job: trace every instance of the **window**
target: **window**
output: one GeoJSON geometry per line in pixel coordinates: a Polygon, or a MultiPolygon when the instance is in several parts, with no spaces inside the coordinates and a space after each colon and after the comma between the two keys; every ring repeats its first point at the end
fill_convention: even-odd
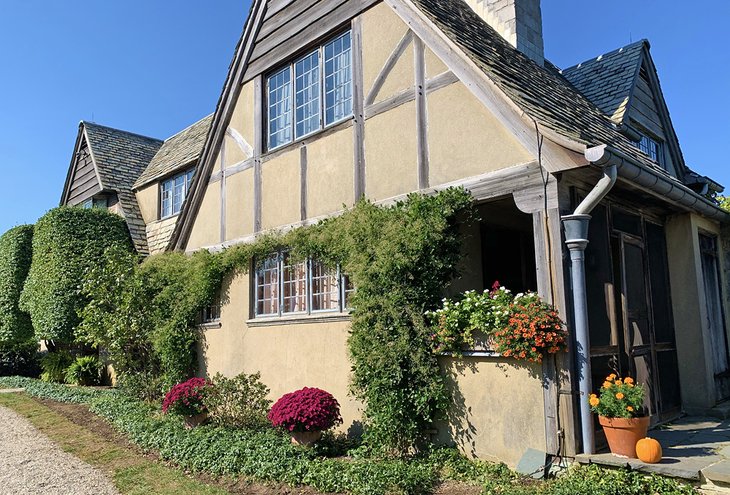
{"type": "Polygon", "coordinates": [[[270,75],[267,80],[268,108],[268,149],[273,149],[347,118],[352,114],[352,105],[351,34],[347,32],[301,57],[289,65],[270,75]]]}
{"type": "Polygon", "coordinates": [[[94,198],[90,198],[82,204],[83,208],[87,209],[96,208],[108,208],[108,201],[106,197],[96,197],[94,198]]]}
{"type": "Polygon", "coordinates": [[[661,144],[655,140],[643,134],[642,135],[639,141],[635,142],[635,146],[638,148],[651,159],[662,165],[661,144]]]}
{"type": "Polygon", "coordinates": [[[279,316],[294,314],[308,314],[343,311],[349,308],[347,303],[349,296],[354,290],[347,277],[340,274],[339,269],[333,270],[314,260],[292,262],[287,253],[277,253],[262,260],[258,263],[255,274],[255,317],[279,316]]]}
{"type": "Polygon", "coordinates": [[[201,317],[202,323],[214,323],[220,321],[221,315],[221,302],[220,293],[216,293],[213,300],[210,304],[203,308],[201,317]]]}
{"type": "Polygon", "coordinates": [[[165,218],[171,216],[180,212],[185,198],[189,190],[190,185],[194,172],[194,168],[165,180],[161,184],[161,218],[165,218]]]}

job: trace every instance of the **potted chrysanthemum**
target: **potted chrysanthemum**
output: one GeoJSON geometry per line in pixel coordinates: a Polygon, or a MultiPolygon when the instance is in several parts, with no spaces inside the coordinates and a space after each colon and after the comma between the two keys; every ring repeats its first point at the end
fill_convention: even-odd
{"type": "Polygon", "coordinates": [[[322,389],[306,387],[300,390],[283,395],[271,408],[268,417],[273,426],[281,428],[289,432],[292,438],[292,443],[307,447],[311,446],[321,438],[323,431],[342,423],[339,402],[330,394],[322,389]]]}
{"type": "Polygon", "coordinates": [[[162,407],[163,413],[175,413],[183,416],[186,428],[192,428],[201,424],[207,419],[207,408],[204,403],[204,399],[205,389],[210,385],[204,378],[192,378],[184,382],[176,384],[166,395],[163,401],[162,407]]]}
{"type": "Polygon", "coordinates": [[[607,439],[610,449],[613,454],[632,458],[636,458],[636,445],[638,441],[646,436],[649,424],[649,417],[643,414],[643,405],[645,392],[643,386],[637,385],[631,377],[622,378],[612,373],[606,379],[602,385],[599,395],[593,394],[588,398],[592,411],[599,415],[599,420],[607,439]]]}

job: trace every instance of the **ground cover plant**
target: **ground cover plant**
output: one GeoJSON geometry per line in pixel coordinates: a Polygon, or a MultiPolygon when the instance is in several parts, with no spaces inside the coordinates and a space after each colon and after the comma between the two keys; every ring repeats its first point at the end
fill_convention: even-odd
{"type": "MultiPolygon", "coordinates": [[[[502,465],[468,460],[452,449],[434,449],[410,459],[367,458],[355,455],[345,458],[324,456],[325,448],[302,449],[292,445],[287,436],[274,429],[235,429],[212,425],[186,430],[179,419],[161,413],[159,408],[130,397],[116,390],[103,390],[52,384],[25,378],[0,378],[0,387],[25,387],[28,394],[40,398],[88,404],[91,411],[106,419],[117,429],[142,448],[157,452],[164,459],[169,460],[186,470],[211,474],[244,476],[253,480],[286,483],[292,485],[308,485],[322,492],[362,494],[429,494],[442,480],[455,480],[480,486],[485,494],[516,495],[571,495],[578,494],[607,495],[688,495],[697,493],[692,488],[670,479],[621,470],[605,470],[595,466],[583,467],[575,466],[556,479],[546,482],[526,481],[502,465]]],[[[330,452],[336,456],[344,452],[330,452]]]]}

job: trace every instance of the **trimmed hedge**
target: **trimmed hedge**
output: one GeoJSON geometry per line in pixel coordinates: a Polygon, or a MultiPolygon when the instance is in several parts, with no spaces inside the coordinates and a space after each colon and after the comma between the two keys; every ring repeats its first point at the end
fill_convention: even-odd
{"type": "Polygon", "coordinates": [[[19,301],[24,284],[31,266],[32,255],[33,225],[22,225],[9,230],[0,237],[0,344],[6,344],[24,342],[30,339],[33,335],[33,328],[29,314],[19,309],[19,301]]]}
{"type": "Polygon", "coordinates": [[[30,314],[37,339],[69,343],[74,341],[74,332],[80,321],[79,312],[85,307],[87,300],[79,291],[86,270],[100,262],[106,248],[120,246],[131,251],[133,249],[127,226],[122,218],[103,209],[86,209],[65,206],[51,210],[37,222],[33,239],[33,254],[31,267],[20,300],[20,308],[30,314]]]}

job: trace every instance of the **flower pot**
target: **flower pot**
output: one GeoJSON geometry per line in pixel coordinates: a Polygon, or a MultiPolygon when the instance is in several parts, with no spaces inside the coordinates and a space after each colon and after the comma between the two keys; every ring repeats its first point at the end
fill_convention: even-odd
{"type": "Polygon", "coordinates": [[[310,447],[320,440],[323,434],[323,432],[319,430],[314,431],[305,431],[301,432],[291,431],[291,440],[293,444],[305,447],[310,447]]]}
{"type": "Polygon", "coordinates": [[[188,415],[184,416],[184,424],[186,429],[191,429],[198,426],[202,424],[207,420],[208,416],[208,412],[202,412],[195,415],[188,415]]]}
{"type": "Polygon", "coordinates": [[[612,454],[632,458],[637,458],[636,451],[636,445],[638,441],[646,436],[648,429],[650,417],[626,418],[608,418],[603,416],[599,416],[599,422],[602,426],[605,434],[612,454]]]}

